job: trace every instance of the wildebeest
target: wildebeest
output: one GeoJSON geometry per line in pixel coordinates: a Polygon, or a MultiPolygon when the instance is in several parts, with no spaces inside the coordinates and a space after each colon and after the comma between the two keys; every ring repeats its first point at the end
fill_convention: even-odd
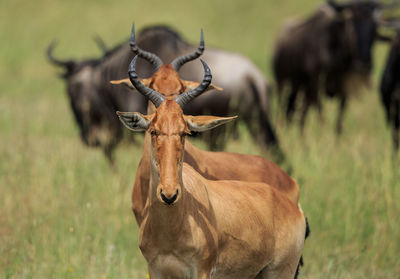
{"type": "MultiPolygon", "coordinates": [[[[245,279],[258,278],[294,278],[303,248],[306,230],[305,218],[301,209],[284,194],[267,184],[233,180],[208,180],[184,161],[185,138],[190,132],[207,130],[230,121],[237,117],[189,116],[184,114],[182,108],[194,98],[205,92],[211,82],[211,73],[204,61],[204,78],[198,87],[169,99],[159,92],[144,85],[137,75],[135,69],[136,57],[132,62],[128,73],[133,85],[156,106],[154,113],[146,115],[135,112],[117,112],[126,127],[134,131],[145,131],[149,138],[146,151],[150,156],[146,171],[150,176],[142,222],[140,224],[140,249],[148,264],[150,278],[241,278],[245,279]]],[[[172,72],[172,65],[162,65],[159,71],[172,72]]],[[[226,161],[216,167],[220,170],[233,162],[226,161]]]]}
{"type": "Polygon", "coordinates": [[[309,18],[305,20],[297,21],[288,24],[281,33],[276,46],[273,64],[273,68],[277,83],[279,94],[283,94],[283,87],[287,83],[290,89],[286,106],[286,116],[289,122],[295,110],[297,100],[301,91],[303,100],[300,123],[303,130],[307,113],[311,105],[317,106],[321,114],[322,107],[320,90],[324,91],[328,96],[337,98],[339,102],[339,109],[336,126],[336,131],[339,135],[342,130],[342,121],[348,98],[352,90],[350,83],[355,76],[359,77],[358,81],[367,83],[372,66],[372,49],[375,39],[387,39],[377,33],[378,24],[377,20],[379,13],[386,6],[376,1],[353,1],[340,4],[334,1],[329,1],[309,18]]]}
{"type": "MultiPolygon", "coordinates": [[[[128,89],[123,86],[110,85],[109,81],[120,79],[127,76],[128,63],[134,57],[128,43],[124,43],[107,52],[105,56],[99,59],[91,59],[78,62],[72,60],[64,61],[54,58],[52,54],[54,45],[50,45],[48,49],[48,56],[53,63],[65,69],[63,76],[67,84],[67,89],[75,117],[79,125],[83,141],[90,145],[101,145],[109,159],[112,160],[112,150],[121,138],[122,134],[121,126],[114,114],[115,110],[146,112],[146,102],[140,94],[134,94],[128,89]]],[[[231,113],[239,114],[250,130],[253,136],[263,146],[276,150],[280,153],[278,142],[268,117],[268,85],[263,75],[253,63],[243,56],[239,54],[211,48],[207,48],[203,55],[214,70],[215,84],[225,89],[216,97],[210,98],[211,93],[203,95],[185,108],[185,113],[195,115],[203,113],[206,107],[208,113],[221,116],[231,113]]],[[[139,48],[154,53],[167,63],[177,56],[195,51],[196,47],[183,40],[177,32],[167,26],[155,26],[144,29],[138,36],[137,41],[139,48]]],[[[181,68],[182,78],[189,80],[201,80],[201,69],[195,64],[189,63],[181,68]]],[[[153,68],[139,58],[138,62],[140,76],[145,77],[152,75],[153,68]]],[[[218,131],[211,135],[209,143],[211,149],[216,149],[219,143],[224,141],[220,139],[222,133],[218,131]]]]}
{"type": "Polygon", "coordinates": [[[52,53],[55,45],[53,42],[46,51],[51,62],[56,65],[62,67],[64,71],[61,76],[66,82],[68,95],[71,107],[73,111],[75,119],[80,129],[81,138],[86,145],[93,146],[100,146],[111,163],[113,160],[112,151],[121,139],[122,135],[122,127],[115,115],[115,111],[122,108],[129,109],[133,108],[144,113],[146,110],[146,100],[141,96],[135,96],[128,89],[121,87],[116,87],[110,84],[109,80],[126,74],[126,69],[116,68],[115,65],[119,64],[123,64],[127,65],[125,58],[118,54],[126,45],[121,45],[117,47],[112,51],[107,51],[101,59],[86,59],[81,61],[67,60],[62,60],[55,58],[52,53]]]}
{"type": "Polygon", "coordinates": [[[389,54],[386,63],[383,75],[381,81],[380,86],[381,100],[384,106],[386,114],[386,119],[392,130],[392,135],[394,148],[397,153],[400,143],[400,24],[399,24],[397,34],[393,40],[389,54]]]}

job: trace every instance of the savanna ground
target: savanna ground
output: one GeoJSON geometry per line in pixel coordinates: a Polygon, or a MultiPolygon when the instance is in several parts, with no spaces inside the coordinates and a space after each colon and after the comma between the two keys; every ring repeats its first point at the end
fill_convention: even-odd
{"type": "MultiPolygon", "coordinates": [[[[166,23],[176,28],[190,41],[197,42],[200,28],[204,28],[206,44],[240,52],[248,56],[271,79],[270,61],[276,35],[285,18],[308,15],[321,2],[316,0],[244,1],[115,1],[39,0],[35,1],[1,0],[0,5],[0,248],[0,278],[146,278],[146,264],[138,248],[138,231],[130,206],[130,195],[136,169],[141,153],[141,145],[121,144],[117,150],[117,172],[110,169],[101,151],[83,147],[68,103],[63,82],[56,75],[58,71],[47,62],[44,55],[45,48],[55,38],[60,42],[54,53],[60,58],[100,56],[100,52],[92,40],[92,35],[99,34],[111,46],[128,38],[132,21],[136,22],[137,29],[156,23],[166,23]]],[[[312,233],[305,246],[304,253],[306,266],[301,271],[302,278],[398,278],[400,271],[400,225],[399,214],[400,182],[399,157],[392,156],[390,133],[384,121],[384,116],[376,88],[386,55],[387,47],[379,43],[375,49],[374,87],[351,101],[344,123],[344,135],[337,141],[333,132],[337,104],[326,100],[325,123],[321,125],[315,112],[309,116],[304,137],[300,137],[298,125],[289,126],[277,121],[277,106],[272,107],[272,116],[293,177],[297,179],[302,189],[301,203],[310,221],[312,233]]],[[[241,141],[230,141],[227,150],[259,155],[260,151],[253,143],[244,127],[241,141]]]]}

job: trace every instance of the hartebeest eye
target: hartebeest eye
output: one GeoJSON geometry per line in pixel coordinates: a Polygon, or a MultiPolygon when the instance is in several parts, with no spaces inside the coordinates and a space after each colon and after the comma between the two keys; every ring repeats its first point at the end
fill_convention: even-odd
{"type": "Polygon", "coordinates": [[[159,132],[154,129],[150,131],[150,134],[153,136],[158,136],[159,134],[159,132]]]}

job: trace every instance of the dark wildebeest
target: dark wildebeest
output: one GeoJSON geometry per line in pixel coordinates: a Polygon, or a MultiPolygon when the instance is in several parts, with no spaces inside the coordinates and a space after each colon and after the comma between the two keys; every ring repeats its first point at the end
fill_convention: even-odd
{"type": "Polygon", "coordinates": [[[394,39],[387,59],[385,69],[382,78],[380,86],[381,100],[385,108],[387,123],[391,126],[394,148],[397,153],[400,143],[400,24],[398,24],[397,34],[394,39]]]}
{"type": "MultiPolygon", "coordinates": [[[[134,55],[130,48],[129,43],[124,43],[107,52],[105,56],[100,59],[85,60],[80,62],[70,60],[65,62],[52,56],[54,45],[50,45],[47,52],[48,56],[53,63],[65,69],[63,76],[67,83],[67,89],[75,117],[79,125],[83,141],[90,145],[100,145],[109,159],[112,160],[112,150],[121,138],[122,134],[122,127],[115,115],[115,111],[134,111],[145,112],[147,107],[145,99],[139,94],[135,94],[124,86],[111,85],[109,81],[127,77],[128,66],[134,55]]],[[[245,122],[253,135],[263,147],[271,148],[281,155],[276,136],[269,120],[268,111],[268,85],[262,73],[255,65],[242,55],[235,53],[211,48],[207,48],[203,55],[205,59],[213,69],[215,84],[223,88],[223,92],[205,94],[197,99],[185,108],[185,113],[195,115],[207,113],[219,116],[231,114],[239,114],[241,119],[245,122]]],[[[155,26],[144,29],[137,37],[137,44],[141,49],[154,53],[168,64],[177,56],[197,51],[196,47],[183,40],[177,32],[165,26],[155,26]]],[[[188,63],[183,66],[180,72],[183,79],[190,80],[202,80],[202,68],[194,63],[188,63]]],[[[153,74],[153,67],[140,58],[138,61],[139,75],[147,78],[153,74]]],[[[209,143],[211,149],[215,149],[218,143],[225,142],[219,137],[224,134],[217,130],[211,135],[209,143]]]]}
{"type": "Polygon", "coordinates": [[[371,54],[374,41],[378,39],[387,40],[382,36],[378,35],[377,30],[378,25],[377,16],[385,6],[375,1],[355,1],[340,4],[333,1],[329,1],[308,19],[289,23],[280,35],[274,55],[273,68],[279,91],[279,100],[285,83],[289,84],[290,90],[286,106],[286,117],[290,122],[294,112],[299,92],[303,93],[302,97],[303,101],[301,115],[301,130],[303,130],[308,109],[313,105],[317,107],[321,114],[322,107],[319,89],[324,90],[328,96],[337,98],[339,102],[339,109],[336,127],[337,134],[341,134],[343,116],[349,95],[351,94],[350,81],[355,81],[354,77],[358,76],[360,81],[367,83],[372,66],[371,54]]]}

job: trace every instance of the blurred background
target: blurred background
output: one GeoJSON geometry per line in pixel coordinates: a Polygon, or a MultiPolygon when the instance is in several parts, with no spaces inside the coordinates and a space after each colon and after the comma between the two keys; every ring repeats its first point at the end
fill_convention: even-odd
{"type": "MultiPolygon", "coordinates": [[[[58,39],[57,57],[79,59],[101,57],[102,52],[93,40],[93,35],[99,35],[110,48],[128,39],[132,22],[135,21],[136,31],[153,24],[166,24],[174,28],[188,41],[197,44],[200,28],[204,30],[206,45],[242,53],[261,69],[272,89],[270,95],[270,116],[287,159],[281,166],[300,184],[302,206],[311,226],[311,234],[304,248],[305,265],[301,272],[301,278],[397,278],[400,271],[400,228],[399,215],[400,181],[399,158],[393,151],[390,130],[386,124],[384,110],[379,98],[378,87],[390,44],[377,42],[373,50],[374,65],[372,75],[372,86],[351,99],[344,120],[343,133],[339,139],[335,136],[336,101],[323,99],[325,120],[322,124],[315,109],[310,111],[303,134],[295,120],[291,126],[281,119],[271,65],[273,52],[278,33],[284,22],[290,18],[307,18],[324,2],[319,0],[187,1],[180,0],[168,1],[120,1],[2,0],[0,6],[0,278],[146,278],[146,265],[138,247],[138,229],[131,210],[130,196],[137,166],[142,151],[141,136],[135,137],[136,144],[125,142],[117,147],[115,154],[115,168],[111,168],[101,150],[86,147],[79,138],[79,130],[74,120],[63,80],[57,76],[61,72],[46,59],[45,50],[53,39],[58,39]]],[[[241,127],[239,140],[229,140],[226,150],[243,153],[264,154],[253,142],[245,126],[241,127]]],[[[206,143],[195,139],[196,146],[206,149],[206,143]]]]}

